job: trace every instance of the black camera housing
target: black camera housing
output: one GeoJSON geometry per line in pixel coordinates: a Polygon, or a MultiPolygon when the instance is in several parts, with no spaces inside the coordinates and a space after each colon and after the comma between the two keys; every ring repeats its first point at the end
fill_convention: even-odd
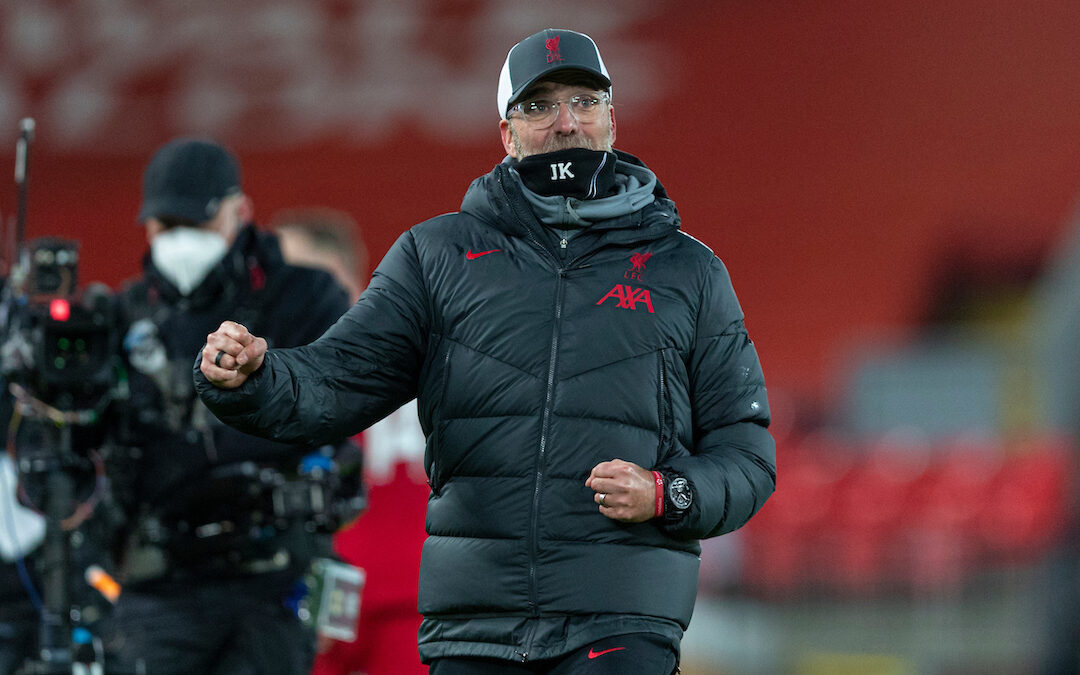
{"type": "Polygon", "coordinates": [[[55,238],[42,238],[31,241],[21,251],[4,292],[4,299],[0,309],[7,327],[0,349],[0,368],[6,381],[21,385],[37,399],[62,408],[89,406],[106,394],[114,384],[118,337],[117,304],[111,291],[102,284],[93,284],[83,291],[78,288],[78,242],[55,238]]]}

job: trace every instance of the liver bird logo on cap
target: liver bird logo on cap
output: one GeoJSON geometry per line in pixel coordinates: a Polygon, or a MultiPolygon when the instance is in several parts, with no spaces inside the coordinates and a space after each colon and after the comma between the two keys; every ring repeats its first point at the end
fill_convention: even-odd
{"type": "Polygon", "coordinates": [[[564,60],[559,52],[560,35],[555,37],[545,40],[545,45],[548,51],[546,59],[548,63],[551,63],[564,60]]]}

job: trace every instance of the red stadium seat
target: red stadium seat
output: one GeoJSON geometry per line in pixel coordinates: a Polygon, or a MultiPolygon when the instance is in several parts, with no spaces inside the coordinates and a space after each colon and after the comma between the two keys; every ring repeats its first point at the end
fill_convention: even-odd
{"type": "Polygon", "coordinates": [[[1075,465],[1074,452],[1061,441],[1047,438],[1028,443],[1018,448],[1005,460],[992,485],[986,509],[981,514],[980,533],[987,548],[997,557],[1008,562],[1030,562],[1048,550],[1061,536],[1071,515],[1071,497],[1075,465]]]}

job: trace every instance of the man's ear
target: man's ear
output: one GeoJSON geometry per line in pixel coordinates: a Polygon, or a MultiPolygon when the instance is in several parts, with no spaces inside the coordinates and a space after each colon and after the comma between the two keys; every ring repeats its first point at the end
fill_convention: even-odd
{"type": "Polygon", "coordinates": [[[241,194],[242,199],[241,199],[237,206],[237,214],[240,224],[246,224],[254,221],[254,215],[255,217],[253,200],[247,194],[241,194]]]}
{"type": "Polygon", "coordinates": [[[143,224],[145,230],[148,243],[153,241],[155,237],[166,229],[165,227],[157,218],[151,217],[146,220],[143,224]]]}
{"type": "Polygon", "coordinates": [[[516,156],[513,141],[513,133],[508,120],[502,119],[499,124],[500,132],[506,154],[516,159],[521,159],[516,156]]]}
{"type": "Polygon", "coordinates": [[[213,219],[200,226],[211,229],[225,238],[226,242],[230,245],[234,242],[238,233],[245,225],[254,221],[254,207],[252,199],[244,193],[227,197],[225,202],[213,219]]]}

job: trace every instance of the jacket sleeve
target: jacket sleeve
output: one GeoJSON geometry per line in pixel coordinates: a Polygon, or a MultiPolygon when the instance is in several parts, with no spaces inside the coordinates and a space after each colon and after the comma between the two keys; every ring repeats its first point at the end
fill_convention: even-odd
{"type": "Polygon", "coordinates": [[[713,257],[703,289],[694,344],[687,361],[690,383],[694,445],[690,455],[674,459],[659,470],[687,477],[693,486],[694,498],[690,509],[680,520],[662,525],[670,534],[682,538],[706,538],[732,531],[744,525],[774,491],[776,478],[776,445],[768,430],[770,415],[763,374],[756,350],[747,333],[743,316],[726,269],[718,258],[713,257]]]}
{"type": "Polygon", "coordinates": [[[215,388],[201,373],[197,358],[194,369],[195,388],[203,402],[223,422],[246,433],[287,443],[320,445],[360,432],[416,396],[419,373],[429,331],[427,294],[412,233],[408,232],[400,237],[374,272],[371,283],[354,306],[314,342],[301,347],[269,350],[261,368],[236,390],[215,388]]]}

